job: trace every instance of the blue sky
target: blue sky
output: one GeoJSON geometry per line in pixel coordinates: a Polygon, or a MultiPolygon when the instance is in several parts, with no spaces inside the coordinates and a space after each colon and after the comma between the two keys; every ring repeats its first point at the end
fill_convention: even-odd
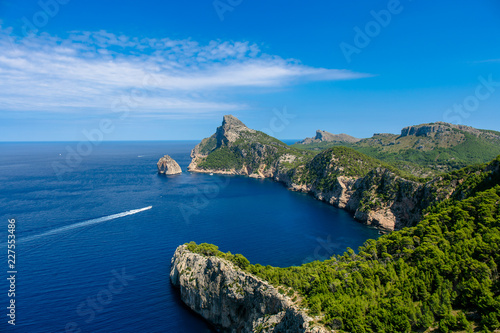
{"type": "Polygon", "coordinates": [[[85,141],[85,133],[102,132],[104,140],[153,140],[198,139],[211,135],[224,114],[234,114],[249,126],[283,139],[298,139],[313,135],[316,129],[368,138],[375,132],[398,133],[402,127],[426,122],[445,121],[500,131],[500,2],[492,0],[475,1],[448,1],[400,0],[360,2],[227,0],[185,1],[4,0],[0,2],[0,141],[85,141]]]}

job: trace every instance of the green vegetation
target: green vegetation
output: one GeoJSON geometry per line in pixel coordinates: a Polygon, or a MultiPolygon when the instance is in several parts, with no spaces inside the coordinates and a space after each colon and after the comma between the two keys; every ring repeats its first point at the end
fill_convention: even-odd
{"type": "Polygon", "coordinates": [[[274,284],[291,287],[305,297],[305,304],[313,314],[324,314],[323,323],[331,327],[352,332],[404,332],[424,330],[432,326],[438,326],[440,332],[472,329],[471,322],[475,322],[485,331],[500,328],[500,286],[498,276],[498,266],[500,262],[500,213],[498,207],[500,196],[500,185],[461,202],[449,200],[435,207],[429,215],[415,227],[401,230],[382,237],[376,241],[370,240],[356,254],[350,249],[344,254],[323,262],[315,262],[298,267],[276,268],[268,266],[252,265],[248,270],[274,284]]]}
{"type": "Polygon", "coordinates": [[[317,155],[303,168],[298,169],[293,176],[294,181],[301,184],[309,184],[314,183],[317,189],[324,191],[330,190],[337,184],[337,177],[342,176],[353,177],[357,178],[366,176],[370,172],[376,168],[383,168],[388,170],[398,176],[406,179],[422,183],[429,179],[423,178],[419,178],[396,168],[388,164],[350,148],[338,146],[325,150],[317,155]]]}
{"type": "MultiPolygon", "coordinates": [[[[329,327],[350,332],[399,332],[422,331],[432,327],[437,327],[438,332],[461,331],[471,332],[474,324],[482,331],[487,332],[500,328],[500,285],[498,273],[500,262],[500,186],[497,186],[460,202],[448,200],[434,207],[426,218],[415,227],[405,229],[383,236],[377,240],[369,240],[356,253],[350,248],[341,256],[336,256],[323,262],[314,262],[297,267],[280,268],[257,265],[238,265],[243,269],[268,281],[277,287],[281,286],[290,287],[301,294],[304,304],[312,315],[322,315],[322,323],[329,327]]],[[[216,255],[234,261],[235,256],[218,251],[217,247],[203,244],[198,246],[190,242],[188,248],[206,255],[216,255]]]]}
{"type": "Polygon", "coordinates": [[[314,157],[317,153],[290,147],[284,143],[260,131],[255,131],[255,133],[246,132],[240,133],[240,137],[233,143],[215,148],[216,141],[214,136],[203,140],[200,146],[200,151],[203,153],[209,152],[207,157],[198,163],[199,169],[219,169],[228,170],[232,169],[239,170],[244,166],[256,172],[261,165],[268,167],[276,165],[280,157],[287,154],[296,157],[295,163],[283,163],[288,169],[304,163],[314,157]]]}
{"type": "Polygon", "coordinates": [[[453,198],[459,200],[470,196],[476,193],[490,188],[496,184],[500,184],[500,155],[490,163],[470,166],[447,174],[442,177],[441,186],[451,183],[453,181],[460,182],[453,194],[453,198]]]}
{"type": "Polygon", "coordinates": [[[250,263],[243,255],[239,254],[234,255],[229,252],[225,253],[219,250],[217,246],[212,244],[204,243],[199,244],[199,245],[192,241],[192,242],[186,244],[188,250],[194,253],[197,253],[206,256],[213,256],[222,258],[227,260],[233,263],[242,269],[247,269],[250,263]]]}
{"type": "Polygon", "coordinates": [[[370,156],[380,159],[397,167],[402,168],[405,163],[409,163],[414,168],[420,167],[421,169],[441,171],[447,171],[459,169],[469,165],[483,163],[491,160],[500,154],[500,145],[483,140],[471,134],[463,132],[465,140],[455,146],[447,148],[439,147],[429,150],[423,150],[410,148],[399,150],[380,149],[376,147],[362,146],[353,147],[353,148],[370,156]]]}
{"type": "MultiPolygon", "coordinates": [[[[476,331],[489,332],[500,328],[500,282],[498,268],[500,264],[500,155],[488,164],[468,167],[445,175],[440,179],[441,187],[451,182],[461,182],[453,196],[427,209],[425,217],[414,227],[402,229],[383,236],[377,240],[369,240],[356,252],[349,248],[345,253],[322,262],[317,261],[299,266],[283,268],[250,264],[243,256],[220,252],[215,245],[189,243],[187,249],[205,255],[213,255],[230,260],[242,269],[268,281],[284,292],[290,288],[300,294],[303,304],[312,315],[319,315],[323,324],[330,328],[350,332],[423,332],[431,328],[439,332],[461,331],[468,332],[476,331]]],[[[351,162],[360,156],[353,153],[351,162]]],[[[367,169],[373,166],[366,162],[367,169]]],[[[360,168],[361,174],[367,170],[360,168]]]]}
{"type": "Polygon", "coordinates": [[[500,154],[500,145],[499,132],[486,130],[476,130],[475,134],[469,131],[450,127],[446,131],[438,133],[432,133],[427,136],[400,136],[392,134],[376,134],[372,137],[354,143],[324,142],[305,144],[293,144],[295,148],[315,151],[319,151],[338,146],[348,147],[389,164],[394,167],[405,171],[417,176],[426,175],[435,175],[446,172],[459,169],[472,164],[484,163],[491,160],[500,154]]]}
{"type": "Polygon", "coordinates": [[[200,153],[207,155],[215,149],[217,145],[217,140],[214,134],[210,137],[205,139],[204,138],[200,144],[200,153]]]}
{"type": "Polygon", "coordinates": [[[305,144],[300,144],[296,143],[290,146],[299,149],[311,150],[315,151],[319,151],[331,148],[337,146],[351,147],[355,144],[351,143],[345,142],[338,142],[340,141],[332,142],[325,141],[321,142],[316,142],[305,144]]]}
{"type": "Polygon", "coordinates": [[[400,136],[389,134],[378,134],[353,144],[338,145],[325,142],[290,147],[261,132],[242,132],[236,142],[214,148],[216,141],[207,138],[202,148],[210,154],[199,163],[199,167],[213,169],[248,168],[254,173],[258,168],[271,166],[283,168],[295,184],[308,184],[321,191],[329,191],[335,188],[339,176],[358,178],[363,177],[364,191],[361,195],[359,210],[370,211],[395,200],[397,196],[408,198],[419,189],[418,204],[411,213],[417,217],[423,210],[424,216],[415,226],[395,231],[376,240],[369,240],[357,252],[348,248],[345,253],[322,262],[317,261],[299,266],[281,268],[252,264],[241,254],[222,253],[216,245],[188,243],[187,248],[195,253],[227,259],[242,269],[270,282],[281,292],[293,296],[293,290],[299,294],[302,304],[311,314],[320,316],[322,324],[333,329],[350,332],[424,332],[430,330],[441,332],[457,331],[468,332],[476,331],[489,332],[500,328],[500,282],[498,268],[500,264],[500,132],[450,127],[438,132],[432,129],[420,136],[412,135],[400,136]],[[438,175],[432,180],[416,177],[423,175],[438,175]],[[284,156],[292,157],[286,162],[279,162],[284,156]]]}
{"type": "Polygon", "coordinates": [[[198,164],[198,167],[204,169],[240,169],[243,165],[243,160],[241,156],[237,154],[234,150],[227,147],[220,147],[209,154],[203,161],[198,164]]]}

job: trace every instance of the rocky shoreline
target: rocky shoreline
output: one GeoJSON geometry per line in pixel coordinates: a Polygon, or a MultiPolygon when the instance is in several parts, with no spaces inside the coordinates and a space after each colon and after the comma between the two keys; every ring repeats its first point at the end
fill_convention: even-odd
{"type": "Polygon", "coordinates": [[[320,326],[309,316],[289,297],[280,293],[276,288],[259,278],[242,270],[229,261],[215,256],[206,256],[189,251],[186,245],[181,245],[176,250],[171,260],[170,278],[172,285],[179,289],[182,301],[189,307],[223,332],[233,333],[242,332],[267,332],[326,333],[330,331],[320,326]]]}
{"type": "MultiPolygon", "coordinates": [[[[328,188],[321,188],[316,178],[310,181],[303,181],[303,171],[306,166],[313,168],[317,163],[315,159],[293,168],[287,167],[291,163],[297,162],[301,157],[291,154],[284,153],[269,163],[267,156],[274,147],[267,145],[255,144],[251,151],[244,151],[240,152],[252,158],[253,167],[243,164],[241,168],[210,168],[198,166],[210,155],[210,150],[203,150],[210,139],[217,140],[215,147],[238,145],[237,140],[242,137],[254,135],[255,131],[249,129],[237,119],[231,116],[225,116],[223,123],[212,137],[205,139],[190,152],[192,160],[188,168],[190,172],[248,176],[254,178],[270,178],[285,185],[289,190],[307,193],[320,200],[339,208],[344,209],[351,213],[355,219],[362,223],[387,231],[399,230],[408,226],[412,226],[421,219],[423,210],[436,201],[449,197],[453,192],[455,186],[437,189],[434,185],[439,179],[425,183],[420,183],[400,177],[390,170],[382,167],[375,168],[362,177],[341,175],[330,181],[328,188]]],[[[344,157],[333,154],[322,172],[326,178],[330,172],[338,172],[341,167],[336,166],[336,162],[344,157]]]]}

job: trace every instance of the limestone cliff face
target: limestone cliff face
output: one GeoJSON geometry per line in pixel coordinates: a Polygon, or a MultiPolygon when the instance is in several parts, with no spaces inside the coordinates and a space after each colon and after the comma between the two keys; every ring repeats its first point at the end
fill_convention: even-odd
{"type": "Polygon", "coordinates": [[[355,177],[339,176],[335,178],[325,187],[319,188],[317,181],[310,184],[298,184],[292,181],[287,182],[287,186],[293,190],[309,193],[319,200],[326,202],[336,207],[344,209],[352,213],[355,219],[368,225],[386,230],[398,230],[404,227],[412,226],[421,219],[423,210],[438,198],[435,188],[427,184],[422,184],[402,178],[384,168],[376,168],[363,177],[355,177]]]}
{"type": "Polygon", "coordinates": [[[313,332],[317,333],[330,332],[321,327],[312,327],[310,323],[314,323],[314,319],[310,317],[295,305],[290,298],[279,293],[277,289],[268,283],[240,269],[227,260],[212,256],[208,257],[187,250],[186,245],[181,245],[176,250],[171,262],[170,278],[172,284],[180,290],[181,299],[193,310],[224,332],[236,332],[240,333],[249,332],[313,332]]]}
{"type": "Polygon", "coordinates": [[[178,163],[172,158],[168,155],[164,155],[163,157],[159,159],[158,164],[157,162],[158,173],[167,175],[178,174],[182,173],[182,171],[178,163]]]}
{"type": "Polygon", "coordinates": [[[256,131],[247,127],[247,126],[243,124],[240,120],[235,117],[231,115],[227,115],[223,117],[223,122],[221,126],[217,128],[215,135],[217,140],[217,146],[226,145],[229,143],[234,143],[238,139],[245,133],[256,133],[256,131]]]}
{"type": "Polygon", "coordinates": [[[409,126],[402,129],[400,137],[412,136],[423,137],[427,137],[434,136],[438,134],[459,135],[455,130],[459,130],[477,136],[487,137],[491,139],[500,139],[500,136],[496,133],[489,131],[480,130],[469,126],[462,125],[458,125],[442,122],[438,122],[430,124],[424,124],[413,126],[409,126]]]}

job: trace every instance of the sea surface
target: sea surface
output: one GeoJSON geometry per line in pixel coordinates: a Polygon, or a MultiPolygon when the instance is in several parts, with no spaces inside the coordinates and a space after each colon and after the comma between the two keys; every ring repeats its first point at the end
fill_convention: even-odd
{"type": "Polygon", "coordinates": [[[184,306],[169,280],[170,260],[177,246],[189,241],[215,243],[223,251],[243,254],[253,263],[283,267],[326,258],[341,253],[348,247],[356,249],[368,239],[378,237],[377,231],[354,221],[348,213],[316,200],[308,195],[289,191],[281,184],[268,180],[259,180],[243,177],[200,174],[186,172],[190,160],[189,153],[197,141],[166,141],[162,142],[106,142],[96,146],[80,145],[76,142],[62,143],[0,143],[0,316],[0,332],[214,332],[207,323],[184,306]],[[8,219],[15,219],[16,250],[15,275],[15,327],[8,324],[9,289],[7,257],[8,219]],[[156,162],[165,154],[171,155],[185,172],[180,175],[164,176],[157,174],[156,162]]]}

